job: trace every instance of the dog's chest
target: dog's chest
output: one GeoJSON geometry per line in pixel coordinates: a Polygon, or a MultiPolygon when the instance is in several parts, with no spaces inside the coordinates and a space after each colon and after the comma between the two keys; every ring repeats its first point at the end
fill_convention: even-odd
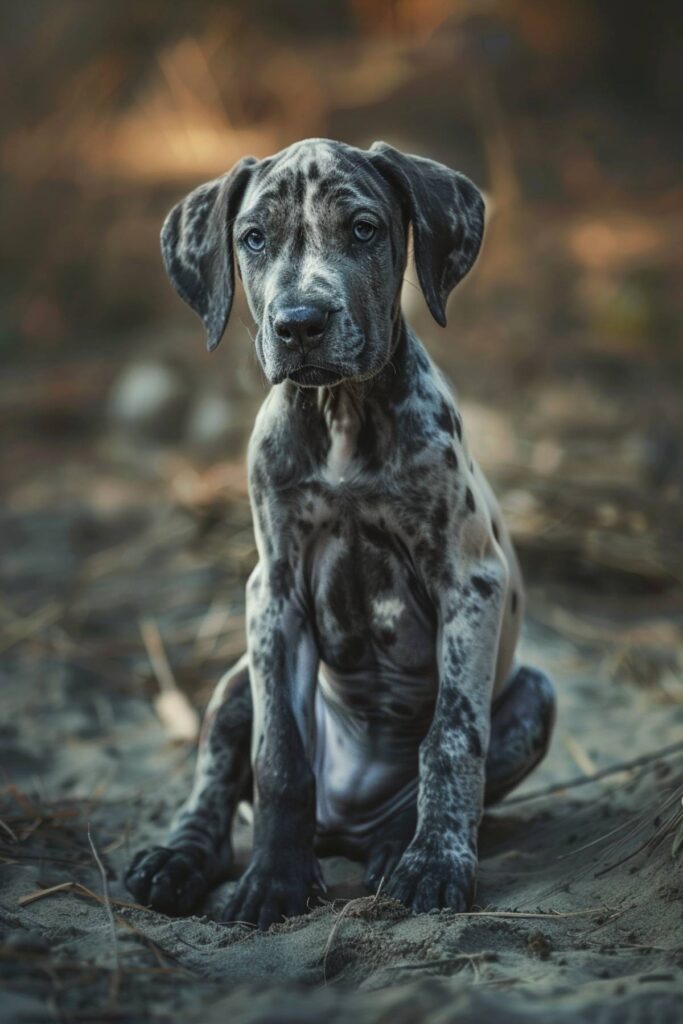
{"type": "Polygon", "coordinates": [[[311,598],[321,659],[337,678],[363,676],[367,683],[368,673],[377,680],[384,680],[390,689],[392,678],[399,689],[404,685],[423,685],[424,679],[431,676],[434,668],[435,622],[401,538],[377,511],[366,518],[352,503],[347,510],[342,503],[311,537],[307,561],[307,588],[311,598]]]}

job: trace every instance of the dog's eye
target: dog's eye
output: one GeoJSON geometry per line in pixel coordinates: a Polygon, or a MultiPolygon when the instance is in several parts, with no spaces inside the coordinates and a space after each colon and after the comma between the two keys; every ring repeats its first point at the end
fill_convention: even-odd
{"type": "Polygon", "coordinates": [[[244,242],[251,251],[257,253],[262,251],[265,246],[265,235],[260,231],[252,228],[244,237],[244,242]]]}
{"type": "Polygon", "coordinates": [[[368,221],[363,220],[355,221],[353,228],[353,232],[356,239],[361,242],[368,242],[373,238],[376,232],[376,228],[375,225],[368,221]]]}

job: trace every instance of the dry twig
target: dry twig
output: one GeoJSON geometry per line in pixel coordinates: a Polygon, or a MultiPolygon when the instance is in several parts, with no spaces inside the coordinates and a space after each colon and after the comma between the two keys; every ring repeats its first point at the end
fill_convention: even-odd
{"type": "Polygon", "coordinates": [[[591,776],[582,776],[562,782],[555,783],[541,789],[507,799],[502,806],[506,808],[510,806],[528,802],[571,789],[594,783],[610,776],[642,767],[647,767],[683,751],[683,740],[656,751],[627,761],[621,762],[597,771],[591,776]]]}

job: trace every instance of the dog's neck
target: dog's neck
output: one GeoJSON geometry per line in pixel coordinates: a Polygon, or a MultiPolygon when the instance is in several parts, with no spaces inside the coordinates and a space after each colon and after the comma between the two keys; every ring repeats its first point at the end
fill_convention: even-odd
{"type": "Polygon", "coordinates": [[[382,369],[374,375],[363,380],[349,379],[331,387],[326,386],[315,389],[317,405],[329,427],[336,418],[346,421],[353,412],[362,420],[373,405],[388,412],[405,395],[405,377],[411,372],[408,364],[414,359],[413,347],[418,343],[401,313],[394,322],[389,349],[389,356],[382,369]]]}
{"type": "Polygon", "coordinates": [[[296,420],[300,437],[319,450],[331,482],[343,482],[348,467],[359,451],[372,460],[380,461],[387,455],[400,427],[401,406],[412,394],[422,347],[400,314],[395,324],[389,358],[383,368],[374,376],[365,380],[347,380],[333,387],[303,388],[291,382],[283,383],[290,416],[296,420]]]}

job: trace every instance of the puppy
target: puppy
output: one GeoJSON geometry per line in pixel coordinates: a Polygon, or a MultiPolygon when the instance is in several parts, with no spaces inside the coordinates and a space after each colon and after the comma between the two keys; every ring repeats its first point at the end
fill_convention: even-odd
{"type": "Polygon", "coordinates": [[[310,892],[322,882],[317,855],[340,853],[366,862],[366,882],[420,912],[443,906],[465,911],[473,901],[477,866],[477,835],[484,804],[499,799],[528,774],[546,752],[554,720],[554,691],[546,676],[513,660],[525,605],[519,567],[495,498],[470,453],[453,392],[403,317],[399,301],[411,226],[416,268],[428,308],[442,327],[448,295],[477,259],[484,227],[484,204],[473,182],[440,164],[377,143],[366,151],[328,140],[307,140],[263,161],[245,157],[229,174],[195,190],[170,213],[162,230],[162,251],[172,284],[205,323],[210,351],[219,344],[231,310],[236,263],[257,328],[255,352],[272,387],[256,419],[248,454],[250,492],[259,560],[247,584],[247,652],[219,683],[206,714],[193,793],[174,822],[166,844],[137,854],[126,880],[136,899],[167,913],[190,913],[231,867],[231,826],[238,801],[254,800],[253,858],[224,911],[225,920],[251,921],[261,927],[306,910],[310,892]]]}

